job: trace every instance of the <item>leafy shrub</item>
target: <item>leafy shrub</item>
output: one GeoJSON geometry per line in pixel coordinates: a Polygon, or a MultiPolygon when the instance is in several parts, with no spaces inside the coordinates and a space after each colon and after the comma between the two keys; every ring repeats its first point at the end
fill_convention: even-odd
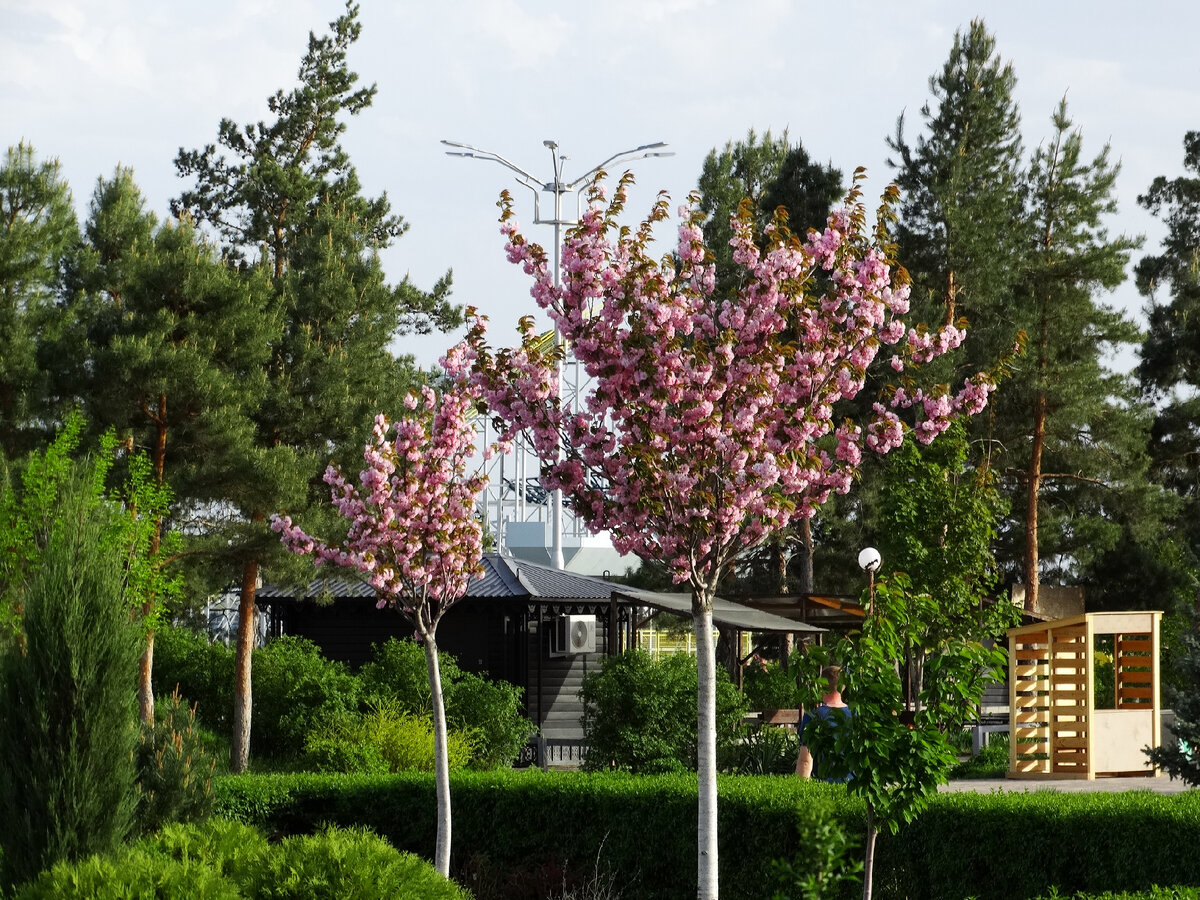
{"type": "Polygon", "coordinates": [[[719,767],[724,771],[745,775],[783,775],[794,774],[799,750],[799,742],[796,733],[785,727],[763,725],[758,727],[746,729],[742,738],[729,745],[723,758],[719,759],[719,767]]]}
{"type": "Polygon", "coordinates": [[[391,770],[379,747],[368,740],[346,734],[343,730],[335,734],[320,730],[308,736],[305,745],[304,764],[306,769],[323,773],[372,774],[388,774],[391,770]]]}
{"type": "Polygon", "coordinates": [[[361,700],[361,684],[344,664],[323,658],[316,644],[304,638],[284,636],[273,640],[253,654],[254,696],[252,747],[257,754],[273,758],[299,755],[303,748],[306,736],[321,723],[358,713],[361,700]]]}
{"type": "Polygon", "coordinates": [[[987,744],[981,749],[980,753],[967,760],[960,762],[951,770],[950,777],[957,779],[1003,778],[1008,770],[1009,762],[1009,737],[1004,734],[996,734],[991,736],[987,744]]]}
{"type": "MultiPolygon", "coordinates": [[[[521,712],[521,689],[505,682],[493,682],[462,670],[451,655],[439,652],[439,665],[447,717],[449,726],[470,733],[475,749],[472,766],[483,769],[511,765],[537,728],[521,712]]],[[[411,641],[390,639],[385,644],[375,646],[373,660],[363,666],[359,673],[367,703],[397,703],[402,709],[419,716],[433,715],[424,648],[411,641]]]]}
{"type": "Polygon", "coordinates": [[[383,839],[363,829],[344,830],[332,828],[313,836],[288,837],[267,857],[265,865],[254,880],[250,895],[258,900],[387,900],[403,897],[439,900],[469,900],[469,896],[459,887],[443,878],[427,863],[412,854],[398,852],[383,839]]]}
{"type": "Polygon", "coordinates": [[[201,633],[182,627],[163,625],[156,629],[153,677],[156,693],[167,694],[177,690],[187,703],[195,707],[197,721],[204,727],[226,737],[230,732],[230,722],[233,704],[234,668],[234,648],[219,642],[214,642],[201,633]]]}
{"type": "MultiPolygon", "coordinates": [[[[286,635],[253,652],[253,695],[252,748],[254,755],[271,759],[284,759],[300,755],[308,732],[332,718],[357,715],[362,701],[360,682],[343,664],[325,659],[314,642],[286,635]]],[[[234,649],[184,628],[164,627],[156,634],[155,681],[158,688],[177,689],[187,701],[196,705],[197,721],[224,736],[230,734],[234,678],[234,649]]]]}
{"type": "Polygon", "coordinates": [[[62,861],[16,891],[12,900],[127,900],[131,898],[156,898],[160,900],[239,900],[245,896],[237,886],[210,869],[200,860],[188,859],[182,861],[164,857],[141,848],[130,848],[113,855],[95,855],[74,863],[62,861]]]}
{"type": "Polygon", "coordinates": [[[799,693],[795,678],[795,672],[785,669],[779,662],[769,662],[762,665],[747,666],[743,674],[743,689],[749,708],[755,710],[778,709],[794,709],[799,707],[799,693]]]}
{"type": "MultiPolygon", "coordinates": [[[[311,733],[305,744],[305,760],[316,771],[356,773],[378,773],[409,771],[433,771],[435,766],[433,723],[431,717],[415,715],[403,709],[395,702],[384,703],[360,718],[337,721],[311,733]]],[[[447,729],[447,751],[450,770],[454,771],[464,767],[472,758],[473,746],[469,733],[447,729]]]]}
{"type": "Polygon", "coordinates": [[[75,864],[62,862],[21,888],[13,900],[126,900],[137,896],[162,900],[291,900],[353,897],[359,900],[400,897],[464,900],[468,897],[458,886],[442,878],[431,866],[411,854],[399,853],[380,838],[361,830],[327,829],[314,836],[288,838],[277,845],[270,845],[257,830],[242,824],[216,821],[199,826],[168,826],[161,833],[111,855],[96,855],[75,864]]]}
{"type": "Polygon", "coordinates": [[[195,711],[184,709],[180,695],[176,690],[167,701],[159,700],[155,705],[156,716],[153,728],[143,725],[136,753],[138,801],[137,820],[142,832],[155,831],[168,822],[187,822],[205,818],[213,805],[212,780],[217,761],[206,750],[204,737],[195,725],[195,711]]]}
{"type": "MultiPolygon", "coordinates": [[[[600,670],[585,674],[579,696],[584,705],[583,726],[588,749],[584,767],[591,771],[613,767],[637,773],[660,773],[695,770],[697,751],[697,664],[691,654],[673,654],[657,660],[644,651],[633,650],[603,660],[600,670]]],[[[718,668],[716,680],[716,721],[719,758],[728,754],[739,733],[739,726],[745,711],[745,700],[723,669],[718,668]]]]}

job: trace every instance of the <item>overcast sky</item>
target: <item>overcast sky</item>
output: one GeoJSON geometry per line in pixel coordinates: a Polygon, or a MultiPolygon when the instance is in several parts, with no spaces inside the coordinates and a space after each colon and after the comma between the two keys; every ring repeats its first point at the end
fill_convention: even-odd
{"type": "MultiPolygon", "coordinates": [[[[369,194],[385,191],[412,228],[385,257],[389,277],[428,287],[449,268],[454,270],[454,298],[491,316],[494,336],[503,340],[518,316],[534,311],[526,277],[504,260],[494,204],[500,190],[515,183],[495,164],[447,157],[441,139],[466,142],[501,154],[547,181],[553,176],[544,140],[557,139],[569,181],[618,151],[661,139],[677,155],[634,164],[639,186],[629,210],[640,219],[660,188],[680,202],[695,185],[706,152],[753,129],[786,131],[815,157],[849,171],[868,166],[872,197],[890,180],[885,140],[904,110],[914,137],[931,76],[944,64],[955,31],[981,15],[1015,69],[1026,144],[1032,147],[1050,132],[1049,115],[1064,93],[1090,156],[1107,141],[1124,166],[1118,183],[1120,210],[1109,230],[1147,236],[1147,249],[1154,249],[1163,231],[1135,202],[1155,175],[1181,175],[1184,133],[1200,127],[1200,4],[1193,0],[1133,4],[1108,0],[983,0],[974,4],[932,0],[805,2],[782,0],[611,0],[597,4],[530,0],[362,0],[363,36],[351,51],[350,67],[380,89],[373,107],[349,123],[345,143],[369,194]]],[[[154,210],[162,215],[183,186],[172,167],[176,151],[213,142],[222,116],[243,124],[267,117],[266,97],[293,84],[310,29],[322,34],[345,7],[336,0],[212,0],[202,4],[153,0],[0,0],[0,139],[7,146],[24,139],[43,157],[59,157],[82,215],[98,177],[129,165],[154,210]]],[[[402,340],[396,348],[432,365],[451,337],[402,340]]],[[[530,193],[518,187],[518,217],[535,239],[548,245],[551,229],[534,225],[530,193]]],[[[1136,314],[1142,302],[1129,284],[1110,300],[1136,314]]]]}

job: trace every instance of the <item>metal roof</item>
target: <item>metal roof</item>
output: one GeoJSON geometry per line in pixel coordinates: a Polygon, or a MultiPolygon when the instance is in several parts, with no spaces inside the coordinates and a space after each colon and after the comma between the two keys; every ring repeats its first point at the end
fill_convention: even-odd
{"type": "MultiPolygon", "coordinates": [[[[691,616],[691,595],[686,593],[664,593],[640,590],[593,576],[577,574],[489,552],[482,557],[483,575],[473,580],[463,599],[511,599],[531,601],[608,601],[613,598],[687,616],[691,616]]],[[[347,599],[375,599],[377,593],[364,581],[347,578],[316,579],[305,586],[262,585],[256,596],[262,600],[347,599]]],[[[751,631],[790,632],[821,632],[825,629],[717,598],[714,602],[713,618],[716,623],[751,631]]]]}
{"type": "MultiPolygon", "coordinates": [[[[825,632],[826,629],[765,612],[716,597],[713,603],[713,622],[747,631],[774,632],[825,632]]],[[[621,587],[613,592],[618,599],[626,599],[638,604],[688,616],[692,614],[691,595],[686,593],[663,593],[637,590],[626,587],[621,587]]]]}

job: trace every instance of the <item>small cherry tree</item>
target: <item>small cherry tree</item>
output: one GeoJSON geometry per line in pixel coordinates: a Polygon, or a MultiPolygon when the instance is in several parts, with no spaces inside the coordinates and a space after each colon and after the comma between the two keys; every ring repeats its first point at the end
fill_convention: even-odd
{"type": "Polygon", "coordinates": [[[861,169],[844,206],[832,214],[825,229],[802,238],[789,232],[782,214],[758,236],[747,204],[733,220],[733,259],[740,268],[739,289],[733,294],[716,292],[712,251],[703,244],[698,197],[682,208],[676,252],[657,261],[648,254],[654,226],[669,216],[664,194],[637,231],[618,225],[631,176],[622,179],[608,204],[602,183],[594,187],[587,212],[563,242],[563,283],[557,288],[544,250],[521,236],[507,192],[500,201],[508,256],[534,278],[532,293],[591,381],[578,409],[561,400],[556,370],[562,350],[541,348],[530,317],[521,321],[519,347],[496,351],[487,346],[484,321],[478,318],[466,339],[479,393],[507,439],[522,434],[543,461],[543,486],[559,490],[591,529],[610,533],[615,549],[666,563],[676,583],[690,586],[698,662],[699,799],[698,897],[718,896],[713,606],[718,585],[738,557],[799,517],[808,517],[830,494],[851,489],[865,447],[881,454],[899,446],[908,431],[927,444],[957,416],[982,410],[992,385],[986,375],[969,378],[960,389],[918,389],[908,371],[958,345],[965,336],[960,322],[935,331],[905,326],[909,291],[907,275],[894,261],[886,230],[897,191],[889,187],[872,229],[860,198],[861,169]],[[885,347],[899,384],[886,389],[864,420],[836,419],[835,406],[858,395],[873,361],[885,347]]]}
{"type": "Polygon", "coordinates": [[[481,573],[482,532],[475,514],[476,498],[487,482],[481,470],[469,475],[468,463],[476,451],[476,434],[469,417],[476,401],[453,361],[463,357],[461,350],[443,359],[453,386],[440,395],[426,385],[419,395],[410,393],[405,403],[413,413],[390,426],[382,414],[375,419],[374,440],[364,448],[365,465],[355,485],[332,464],[324,473],[335,509],[351,523],[345,541],[334,545],[309,536],[284,515],[272,518],[272,525],[288,548],[298,554],[314,554],[317,564],[331,563],[363,572],[380,597],[379,608],[390,605],[410,619],[424,644],[434,719],[438,821],[434,866],[444,875],[450,874],[451,818],[445,713],[435,632],[445,611],[466,593],[470,580],[481,573]]]}

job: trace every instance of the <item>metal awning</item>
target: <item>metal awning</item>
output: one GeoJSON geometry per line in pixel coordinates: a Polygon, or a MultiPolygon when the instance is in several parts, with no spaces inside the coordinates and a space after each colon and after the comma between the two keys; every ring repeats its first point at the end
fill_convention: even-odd
{"type": "MultiPolygon", "coordinates": [[[[785,633],[798,632],[821,633],[827,629],[796,621],[725,600],[716,597],[713,604],[713,618],[715,623],[748,631],[785,633]]],[[[692,613],[692,602],[690,593],[666,593],[626,589],[612,591],[615,598],[690,617],[692,613]]]]}

